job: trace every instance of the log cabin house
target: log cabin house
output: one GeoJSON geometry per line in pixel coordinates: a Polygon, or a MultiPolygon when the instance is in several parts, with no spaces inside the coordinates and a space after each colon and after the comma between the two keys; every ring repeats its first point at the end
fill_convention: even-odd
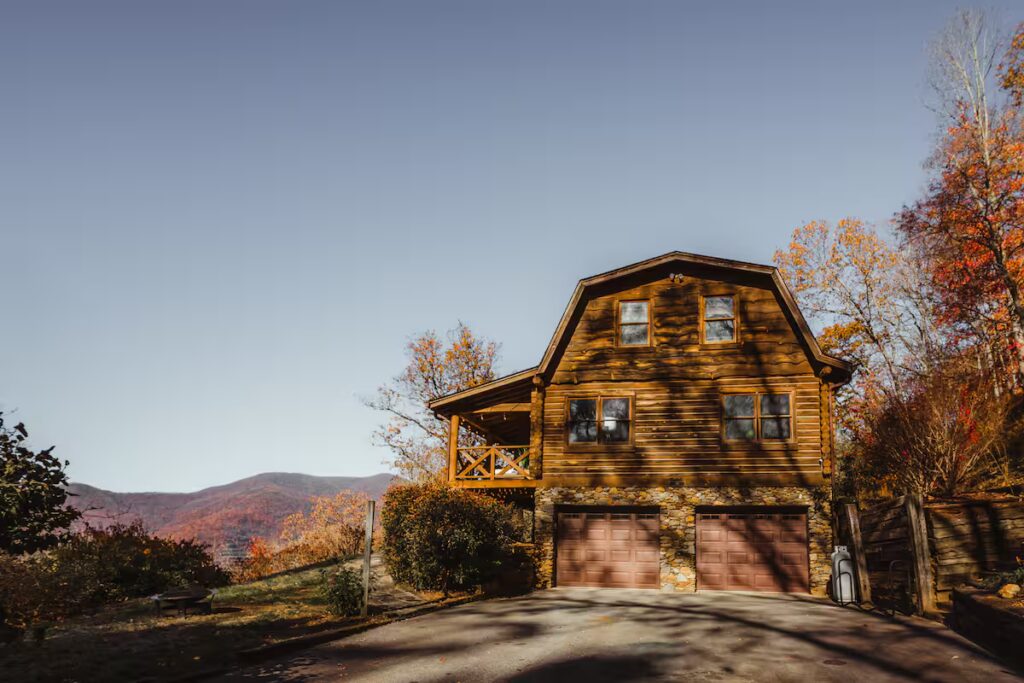
{"type": "Polygon", "coordinates": [[[824,593],[830,573],[834,390],[850,379],[851,366],[822,352],[777,269],[767,266],[676,252],[580,280],[539,365],[430,402],[431,411],[450,422],[449,482],[456,487],[504,490],[523,507],[532,523],[540,586],[648,587],[689,591],[705,589],[824,593]]]}

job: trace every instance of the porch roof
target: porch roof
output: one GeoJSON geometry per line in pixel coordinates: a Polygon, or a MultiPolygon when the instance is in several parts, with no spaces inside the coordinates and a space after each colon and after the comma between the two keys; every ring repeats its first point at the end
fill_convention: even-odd
{"type": "Polygon", "coordinates": [[[537,374],[537,368],[533,367],[495,379],[468,389],[435,399],[429,403],[429,408],[437,415],[447,417],[457,413],[488,412],[493,413],[510,412],[529,412],[533,379],[537,374]]]}

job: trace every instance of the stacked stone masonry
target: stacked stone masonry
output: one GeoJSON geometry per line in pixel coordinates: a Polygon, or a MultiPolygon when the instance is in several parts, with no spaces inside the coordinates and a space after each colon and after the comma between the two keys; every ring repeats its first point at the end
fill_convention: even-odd
{"type": "Polygon", "coordinates": [[[563,487],[537,488],[535,496],[534,538],[537,555],[537,581],[539,587],[550,587],[554,579],[555,545],[555,512],[558,505],[590,505],[657,506],[660,511],[660,578],[662,589],[691,592],[696,590],[696,508],[700,506],[798,506],[807,507],[810,580],[811,594],[825,595],[831,569],[829,558],[832,542],[830,493],[827,487],[764,487],[746,488],[722,487],[629,487],[563,487]]]}

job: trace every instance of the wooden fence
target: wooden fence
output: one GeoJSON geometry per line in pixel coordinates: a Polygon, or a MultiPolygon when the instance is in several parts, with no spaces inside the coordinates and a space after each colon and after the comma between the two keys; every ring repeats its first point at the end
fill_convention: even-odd
{"type": "Polygon", "coordinates": [[[1016,557],[1024,557],[1024,502],[1017,500],[990,501],[933,502],[925,505],[932,560],[936,569],[936,590],[939,601],[949,602],[953,588],[989,572],[1010,570],[1016,566],[1016,557]]]}
{"type": "Polygon", "coordinates": [[[917,613],[929,613],[950,603],[952,588],[992,572],[1008,570],[1016,566],[1016,558],[1024,553],[1024,501],[1016,499],[996,500],[968,500],[925,502],[918,496],[905,496],[858,509],[854,504],[846,504],[839,518],[838,535],[854,555],[860,594],[864,600],[896,605],[909,604],[917,613]]]}

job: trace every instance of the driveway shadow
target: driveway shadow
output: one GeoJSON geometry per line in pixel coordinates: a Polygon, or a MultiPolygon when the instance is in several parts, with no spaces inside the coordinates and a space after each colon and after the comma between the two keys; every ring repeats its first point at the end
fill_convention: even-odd
{"type": "Polygon", "coordinates": [[[479,602],[393,624],[304,653],[302,657],[235,673],[233,677],[294,681],[319,680],[452,681],[635,681],[660,679],[805,681],[878,680],[905,681],[1018,680],[1009,667],[940,625],[914,618],[891,618],[837,606],[808,596],[722,593],[675,594],[656,591],[588,589],[554,589],[516,598],[479,602]]]}

